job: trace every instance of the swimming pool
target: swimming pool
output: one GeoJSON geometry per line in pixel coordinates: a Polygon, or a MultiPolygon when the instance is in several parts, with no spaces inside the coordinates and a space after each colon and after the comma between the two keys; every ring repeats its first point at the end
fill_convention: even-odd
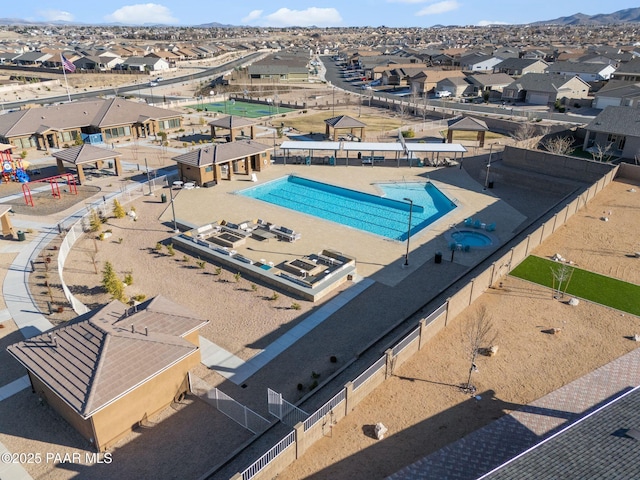
{"type": "Polygon", "coordinates": [[[494,241],[492,237],[484,233],[470,230],[457,230],[450,234],[452,241],[463,246],[467,246],[477,248],[481,248],[490,246],[494,244],[494,241]]]}
{"type": "Polygon", "coordinates": [[[417,233],[455,208],[455,204],[430,182],[413,182],[381,183],[376,185],[383,193],[379,196],[290,175],[267,183],[238,192],[243,195],[365,231],[396,240],[406,240],[410,205],[404,198],[409,198],[413,201],[411,235],[417,233]]]}

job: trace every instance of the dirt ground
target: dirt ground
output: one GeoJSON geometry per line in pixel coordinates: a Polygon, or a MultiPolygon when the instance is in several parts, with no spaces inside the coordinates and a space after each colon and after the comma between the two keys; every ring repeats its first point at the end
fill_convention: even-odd
{"type": "MultiPolygon", "coordinates": [[[[551,290],[508,276],[501,289],[490,290],[417,354],[398,369],[395,375],[359,404],[351,414],[327,431],[326,436],[311,447],[303,457],[278,476],[278,479],[383,478],[521,406],[531,402],[638,347],[628,337],[640,332],[640,318],[585,301],[574,307],[553,299],[551,290]],[[466,381],[470,364],[467,358],[468,344],[465,340],[465,326],[472,322],[481,306],[485,306],[491,317],[497,337],[498,354],[493,357],[480,357],[472,381],[483,401],[472,401],[457,386],[466,381]],[[372,438],[371,431],[379,421],[390,430],[382,443],[372,438]],[[542,332],[553,327],[562,329],[560,334],[552,335],[542,332]]],[[[640,187],[620,179],[609,186],[533,254],[549,257],[557,253],[587,269],[635,283],[640,283],[640,260],[629,255],[640,249],[637,236],[640,226],[637,212],[640,207],[640,187]],[[610,221],[600,220],[606,214],[610,221]]]]}

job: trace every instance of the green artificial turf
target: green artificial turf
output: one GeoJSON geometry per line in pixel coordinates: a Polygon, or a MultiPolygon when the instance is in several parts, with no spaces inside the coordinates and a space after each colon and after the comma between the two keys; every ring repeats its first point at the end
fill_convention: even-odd
{"type": "MultiPolygon", "coordinates": [[[[572,272],[565,292],[569,295],[581,298],[636,315],[640,315],[640,286],[570,266],[569,268],[572,272]]],[[[520,278],[551,288],[558,288],[557,282],[554,278],[552,269],[555,270],[563,264],[535,256],[529,256],[511,272],[511,275],[520,278]]],[[[565,291],[566,283],[563,283],[561,290],[565,291]]]]}

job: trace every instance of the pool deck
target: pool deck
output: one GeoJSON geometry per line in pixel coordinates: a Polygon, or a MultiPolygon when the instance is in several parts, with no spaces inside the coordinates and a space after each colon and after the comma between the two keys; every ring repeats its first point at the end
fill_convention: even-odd
{"type": "MultiPolygon", "coordinates": [[[[230,181],[223,181],[214,187],[176,191],[175,202],[176,218],[196,226],[223,220],[235,223],[260,219],[295,230],[303,235],[297,242],[269,241],[239,246],[237,250],[241,255],[257,260],[263,259],[276,264],[326,249],[332,249],[356,258],[358,275],[389,286],[395,286],[425,263],[433,261],[436,252],[441,252],[448,261],[449,243],[445,234],[452,231],[452,223],[460,228],[467,217],[479,218],[484,223],[496,222],[497,226],[492,235],[501,243],[507,241],[517,227],[525,220],[525,216],[487,191],[461,168],[344,166],[275,164],[265,172],[258,173],[258,183],[252,182],[249,176],[237,175],[230,181]],[[459,207],[410,238],[409,267],[404,267],[407,242],[392,240],[233,193],[290,174],[292,174],[377,195],[379,191],[375,184],[381,182],[424,182],[429,180],[459,207]]],[[[456,252],[454,262],[467,267],[477,264],[495,249],[491,248],[471,249],[467,252],[456,252]]],[[[160,218],[169,223],[173,217],[169,206],[160,218]]]]}

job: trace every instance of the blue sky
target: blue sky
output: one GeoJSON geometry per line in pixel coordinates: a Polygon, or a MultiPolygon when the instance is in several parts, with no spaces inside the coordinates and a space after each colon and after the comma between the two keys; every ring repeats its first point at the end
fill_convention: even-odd
{"type": "Polygon", "coordinates": [[[62,20],[89,24],[110,23],[123,23],[129,25],[158,24],[179,25],[194,25],[215,22],[224,24],[279,27],[292,26],[354,26],[429,27],[435,25],[483,25],[499,23],[519,24],[555,18],[580,13],[591,15],[599,13],[609,13],[638,6],[638,2],[611,0],[606,2],[591,0],[534,1],[510,0],[471,1],[467,0],[310,0],[281,1],[245,0],[231,2],[216,0],[157,0],[153,3],[144,3],[133,0],[119,0],[104,2],[90,3],[85,0],[58,0],[46,3],[41,0],[3,1],[0,17],[42,21],[62,20]]]}

